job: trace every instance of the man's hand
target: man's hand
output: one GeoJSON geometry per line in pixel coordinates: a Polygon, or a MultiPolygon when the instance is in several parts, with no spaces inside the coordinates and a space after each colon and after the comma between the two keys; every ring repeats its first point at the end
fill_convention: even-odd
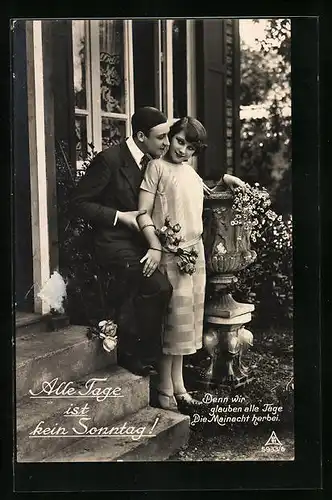
{"type": "Polygon", "coordinates": [[[118,219],[119,221],[135,231],[140,231],[140,229],[137,222],[137,215],[141,215],[146,213],[146,210],[139,210],[135,211],[122,212],[118,211],[118,219]]]}
{"type": "Polygon", "coordinates": [[[145,256],[140,260],[140,264],[141,263],[145,262],[143,270],[143,275],[146,277],[150,277],[154,272],[157,268],[160,262],[162,254],[162,252],[157,250],[154,250],[150,248],[147,252],[145,256]]]}

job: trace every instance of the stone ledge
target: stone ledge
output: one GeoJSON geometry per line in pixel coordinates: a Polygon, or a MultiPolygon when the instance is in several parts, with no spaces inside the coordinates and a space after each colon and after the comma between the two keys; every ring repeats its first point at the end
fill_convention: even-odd
{"type": "Polygon", "coordinates": [[[40,314],[35,313],[15,312],[15,324],[16,328],[18,328],[32,324],[37,323],[42,319],[42,315],[40,314]]]}
{"type": "Polygon", "coordinates": [[[247,314],[242,314],[235,316],[231,318],[225,318],[216,316],[212,316],[210,315],[206,316],[206,321],[211,324],[220,325],[239,325],[247,323],[251,321],[251,313],[245,313],[247,314]]]}
{"type": "Polygon", "coordinates": [[[44,332],[48,329],[43,315],[35,313],[26,313],[15,311],[14,317],[15,319],[15,335],[16,339],[20,338],[20,337],[28,334],[40,332],[44,332]]]}

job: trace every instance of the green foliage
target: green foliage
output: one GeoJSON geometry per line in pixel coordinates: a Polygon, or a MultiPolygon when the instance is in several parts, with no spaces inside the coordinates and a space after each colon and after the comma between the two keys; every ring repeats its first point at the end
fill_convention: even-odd
{"type": "Polygon", "coordinates": [[[268,189],[275,209],[279,212],[286,214],[291,212],[291,125],[290,118],[283,117],[276,98],[271,105],[268,118],[242,120],[241,125],[241,166],[240,175],[242,179],[249,183],[253,183],[257,181],[268,189]]]}
{"type": "MultiPolygon", "coordinates": [[[[266,37],[261,43],[261,48],[264,55],[272,52],[273,53],[281,56],[280,67],[283,70],[290,69],[289,67],[291,60],[291,45],[290,41],[291,35],[291,20],[286,18],[287,19],[274,19],[270,20],[266,31],[266,37]]],[[[285,75],[287,79],[291,73],[285,75]]]]}
{"type": "Polygon", "coordinates": [[[256,52],[243,46],[241,62],[241,89],[247,89],[241,95],[241,105],[260,104],[267,112],[260,117],[241,120],[241,166],[240,175],[242,179],[251,184],[257,182],[268,189],[272,203],[272,211],[282,214],[275,221],[268,219],[251,246],[257,253],[257,261],[238,274],[239,281],[237,285],[235,294],[239,300],[248,301],[255,304],[254,322],[265,326],[281,323],[288,326],[292,322],[293,312],[292,268],[292,221],[291,216],[292,204],[291,181],[291,119],[283,113],[283,105],[290,105],[290,58],[291,52],[290,21],[286,19],[273,19],[268,22],[264,39],[256,52]],[[256,64],[261,64],[258,70],[256,64]]]}
{"type": "Polygon", "coordinates": [[[263,326],[277,325],[290,326],[293,316],[293,267],[292,234],[292,216],[285,217],[279,216],[274,220],[268,217],[260,225],[260,233],[251,247],[258,253],[256,261],[245,269],[239,272],[235,295],[241,301],[247,301],[254,304],[256,309],[254,315],[255,323],[263,326]]]}
{"type": "Polygon", "coordinates": [[[270,193],[274,209],[280,213],[287,215],[291,212],[291,121],[289,116],[284,112],[285,106],[290,106],[291,89],[290,85],[291,27],[289,19],[273,19],[268,21],[264,39],[260,41],[260,49],[252,50],[242,44],[241,59],[241,89],[247,89],[241,92],[241,106],[257,104],[261,106],[262,113],[260,118],[250,118],[241,120],[241,159],[240,176],[249,183],[258,182],[262,185],[266,186],[270,193]]]}
{"type": "MultiPolygon", "coordinates": [[[[60,272],[67,282],[67,312],[73,324],[94,324],[102,319],[109,318],[112,314],[110,310],[111,304],[105,300],[108,291],[114,280],[112,276],[103,274],[97,266],[94,256],[94,250],[92,242],[92,227],[82,219],[73,215],[70,202],[73,191],[78,183],[79,177],[69,163],[65,144],[58,143],[56,150],[57,179],[58,215],[59,249],[60,272]]],[[[83,165],[83,171],[87,168],[96,153],[91,143],[89,153],[83,165]]]]}
{"type": "Polygon", "coordinates": [[[268,92],[272,88],[273,82],[273,76],[262,53],[261,53],[246,47],[242,42],[241,47],[241,72],[240,95],[240,101],[242,105],[246,105],[257,104],[265,100],[268,92]]]}
{"type": "Polygon", "coordinates": [[[284,218],[270,209],[271,201],[267,190],[256,183],[254,187],[247,185],[243,188],[235,188],[234,193],[233,208],[234,216],[230,224],[241,225],[251,233],[251,247],[257,254],[256,261],[238,273],[238,282],[236,286],[236,294],[240,296],[241,301],[253,302],[256,307],[256,323],[269,325],[279,323],[284,325],[291,321],[293,314],[292,269],[292,216],[284,218]]]}

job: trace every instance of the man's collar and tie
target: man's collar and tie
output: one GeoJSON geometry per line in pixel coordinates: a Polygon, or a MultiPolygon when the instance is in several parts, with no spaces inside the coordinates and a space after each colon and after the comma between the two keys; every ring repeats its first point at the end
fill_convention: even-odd
{"type": "Polygon", "coordinates": [[[144,154],[138,147],[135,142],[132,136],[131,136],[126,139],[126,143],[130,152],[134,159],[137,165],[140,169],[143,177],[147,166],[149,162],[152,158],[148,153],[144,154]]]}
{"type": "Polygon", "coordinates": [[[148,154],[146,152],[142,158],[140,163],[141,167],[141,169],[142,177],[143,177],[147,167],[148,163],[151,161],[152,157],[148,154]]]}

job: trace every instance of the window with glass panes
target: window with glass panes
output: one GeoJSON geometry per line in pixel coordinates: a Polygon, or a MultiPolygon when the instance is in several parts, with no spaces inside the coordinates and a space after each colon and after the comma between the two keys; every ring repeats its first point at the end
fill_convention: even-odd
{"type": "Polygon", "coordinates": [[[78,168],[86,157],[90,143],[98,151],[120,141],[131,133],[130,120],[136,106],[151,105],[163,110],[171,122],[187,114],[195,115],[195,39],[194,34],[195,20],[72,20],[72,29],[76,147],[76,159],[78,168]]]}
{"type": "Polygon", "coordinates": [[[131,21],[113,20],[94,20],[90,21],[76,20],[72,22],[73,56],[74,72],[75,123],[76,141],[76,157],[78,168],[86,156],[89,144],[93,144],[95,150],[99,151],[113,144],[117,144],[124,137],[130,133],[130,117],[133,111],[133,92],[131,87],[133,80],[131,73],[132,65],[130,60],[131,52],[131,21]]]}

